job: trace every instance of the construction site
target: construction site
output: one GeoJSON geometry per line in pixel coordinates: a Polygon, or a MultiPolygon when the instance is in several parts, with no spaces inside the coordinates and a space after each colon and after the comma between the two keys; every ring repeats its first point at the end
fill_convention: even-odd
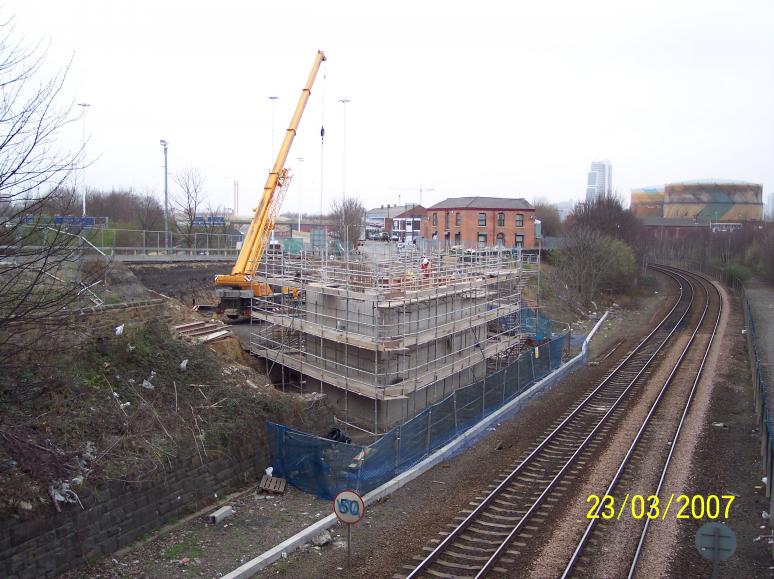
{"type": "Polygon", "coordinates": [[[522,309],[522,290],[539,269],[539,256],[511,250],[469,252],[446,250],[421,255],[415,251],[380,259],[369,256],[368,252],[331,259],[319,253],[266,253],[256,274],[262,282],[277,290],[268,295],[252,298],[250,351],[266,360],[267,368],[285,388],[323,392],[336,409],[338,422],[375,436],[408,419],[459,388],[480,380],[517,359],[525,344],[526,326],[534,328],[535,318],[528,320],[522,309]]]}

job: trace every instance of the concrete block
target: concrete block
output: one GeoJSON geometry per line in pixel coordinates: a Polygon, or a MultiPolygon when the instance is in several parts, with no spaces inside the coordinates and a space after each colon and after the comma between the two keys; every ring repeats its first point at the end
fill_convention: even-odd
{"type": "Polygon", "coordinates": [[[226,518],[232,516],[234,512],[231,506],[224,506],[213,513],[208,517],[208,521],[213,524],[217,524],[226,518]]]}

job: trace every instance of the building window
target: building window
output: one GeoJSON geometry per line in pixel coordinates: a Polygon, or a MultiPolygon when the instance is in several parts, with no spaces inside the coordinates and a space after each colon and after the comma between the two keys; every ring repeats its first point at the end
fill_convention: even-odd
{"type": "Polygon", "coordinates": [[[497,226],[500,227],[504,227],[505,225],[505,214],[502,212],[498,212],[497,217],[497,226]]]}
{"type": "Polygon", "coordinates": [[[524,245],[524,235],[522,234],[516,234],[515,237],[515,246],[518,247],[523,247],[524,245]]]}
{"type": "Polygon", "coordinates": [[[455,233],[454,240],[455,244],[457,245],[461,244],[461,234],[462,233],[459,232],[455,233]]]}
{"type": "Polygon", "coordinates": [[[447,212],[445,214],[445,222],[444,220],[445,229],[449,229],[450,221],[450,214],[451,213],[447,212]]]}
{"type": "Polygon", "coordinates": [[[478,234],[478,244],[479,248],[485,248],[487,243],[487,235],[485,234],[478,234]]]}
{"type": "Polygon", "coordinates": [[[459,227],[460,225],[461,227],[461,213],[459,212],[457,212],[455,216],[455,225],[459,227]]]}
{"type": "Polygon", "coordinates": [[[432,224],[434,227],[438,225],[437,213],[433,213],[432,218],[432,224]]]}
{"type": "Polygon", "coordinates": [[[433,232],[432,235],[432,239],[435,240],[437,239],[437,232],[433,232]]]}
{"type": "Polygon", "coordinates": [[[486,214],[482,212],[478,214],[478,226],[486,226],[486,214]]]}
{"type": "Polygon", "coordinates": [[[504,247],[505,243],[505,238],[504,233],[500,232],[502,233],[498,233],[496,239],[496,243],[498,247],[504,247]]]}
{"type": "Polygon", "coordinates": [[[522,214],[516,214],[516,227],[524,227],[524,215],[522,214]]]}

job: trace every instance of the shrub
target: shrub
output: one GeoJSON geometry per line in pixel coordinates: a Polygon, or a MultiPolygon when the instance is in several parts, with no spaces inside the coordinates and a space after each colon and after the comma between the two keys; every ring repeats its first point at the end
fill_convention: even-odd
{"type": "Polygon", "coordinates": [[[734,263],[723,268],[723,274],[726,279],[733,280],[737,280],[743,282],[747,281],[752,275],[749,269],[742,264],[734,263]]]}

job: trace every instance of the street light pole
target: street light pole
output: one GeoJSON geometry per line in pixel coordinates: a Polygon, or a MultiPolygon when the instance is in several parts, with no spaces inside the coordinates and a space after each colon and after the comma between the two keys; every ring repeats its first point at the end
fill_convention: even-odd
{"type": "Polygon", "coordinates": [[[82,148],[81,152],[82,158],[82,175],[83,183],[82,206],[82,216],[86,217],[86,190],[85,167],[85,116],[87,107],[92,106],[88,103],[83,102],[78,104],[82,109],[81,117],[82,119],[82,148]]]}
{"type": "Polygon", "coordinates": [[[301,228],[303,200],[303,165],[304,157],[297,157],[297,161],[299,162],[299,175],[300,179],[299,188],[299,195],[298,218],[298,231],[300,236],[301,228]]]}
{"type": "Polygon", "coordinates": [[[343,105],[343,152],[342,175],[342,201],[346,195],[346,106],[352,100],[343,98],[339,100],[343,105]]]}
{"type": "Polygon", "coordinates": [[[275,110],[276,100],[280,97],[274,96],[267,97],[272,101],[272,114],[271,137],[271,155],[270,168],[273,167],[274,162],[275,142],[275,110]]]}
{"type": "Polygon", "coordinates": [[[169,249],[168,226],[168,156],[167,152],[168,146],[168,142],[163,139],[159,141],[163,148],[164,156],[164,216],[165,248],[165,253],[168,254],[169,249]]]}

